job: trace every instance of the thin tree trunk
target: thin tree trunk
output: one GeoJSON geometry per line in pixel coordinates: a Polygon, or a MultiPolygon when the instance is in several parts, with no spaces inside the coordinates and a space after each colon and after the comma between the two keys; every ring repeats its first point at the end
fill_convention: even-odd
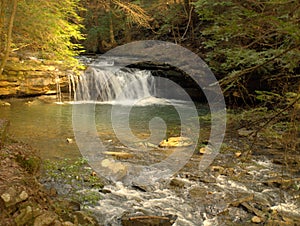
{"type": "Polygon", "coordinates": [[[16,12],[17,6],[17,0],[13,0],[13,6],[11,15],[8,28],[7,38],[6,47],[3,59],[2,59],[0,67],[0,76],[2,75],[4,68],[6,64],[7,60],[8,59],[11,47],[12,37],[13,24],[16,12]]]}
{"type": "Polygon", "coordinates": [[[113,20],[113,15],[112,11],[111,6],[112,3],[110,1],[110,7],[109,11],[110,10],[109,14],[110,26],[110,43],[112,46],[113,48],[116,44],[116,41],[114,35],[113,20]]]}

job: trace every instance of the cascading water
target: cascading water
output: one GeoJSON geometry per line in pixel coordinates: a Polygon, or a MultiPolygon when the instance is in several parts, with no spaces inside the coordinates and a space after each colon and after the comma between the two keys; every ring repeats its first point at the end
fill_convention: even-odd
{"type": "Polygon", "coordinates": [[[119,102],[126,101],[130,101],[138,99],[145,98],[155,95],[155,88],[154,77],[152,76],[150,71],[141,71],[137,70],[121,71],[122,70],[115,71],[106,69],[102,69],[93,67],[89,67],[82,76],[80,76],[77,88],[76,94],[74,97],[75,101],[95,101],[106,102],[115,101],[119,102]]]}

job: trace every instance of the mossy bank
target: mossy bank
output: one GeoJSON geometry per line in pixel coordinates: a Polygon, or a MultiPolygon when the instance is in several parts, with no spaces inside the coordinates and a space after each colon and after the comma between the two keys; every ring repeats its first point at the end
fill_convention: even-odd
{"type": "Polygon", "coordinates": [[[26,225],[32,225],[36,226],[43,225],[54,225],[58,226],[63,225],[98,225],[97,221],[85,211],[82,211],[80,203],[59,196],[55,190],[46,188],[38,181],[40,173],[41,160],[32,148],[24,144],[16,142],[7,137],[7,132],[9,124],[7,120],[0,120],[0,165],[0,215],[1,225],[15,225],[19,226],[26,225]]]}

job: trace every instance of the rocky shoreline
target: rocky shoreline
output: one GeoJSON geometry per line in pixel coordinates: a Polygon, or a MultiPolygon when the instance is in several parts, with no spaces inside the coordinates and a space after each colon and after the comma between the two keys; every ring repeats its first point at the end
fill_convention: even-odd
{"type": "Polygon", "coordinates": [[[3,73],[0,77],[0,98],[15,97],[23,97],[44,95],[51,94],[57,94],[58,90],[58,85],[61,92],[68,92],[69,86],[69,76],[77,74],[73,68],[66,66],[63,62],[38,59],[33,57],[22,60],[17,57],[10,57],[9,61],[4,69],[3,73]]]}
{"type": "Polygon", "coordinates": [[[99,225],[95,219],[86,212],[81,210],[79,203],[59,197],[54,189],[47,189],[38,181],[40,170],[41,159],[38,156],[37,152],[27,145],[11,140],[7,135],[9,125],[9,121],[1,119],[0,122],[0,162],[1,166],[0,171],[0,215],[1,225],[15,225],[19,226],[26,225],[42,226],[50,225],[61,226],[84,225],[99,225]]]}

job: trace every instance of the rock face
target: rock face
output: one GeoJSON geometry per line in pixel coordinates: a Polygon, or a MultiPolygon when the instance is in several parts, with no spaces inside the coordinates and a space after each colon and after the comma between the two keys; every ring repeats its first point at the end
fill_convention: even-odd
{"type": "MultiPolygon", "coordinates": [[[[195,80],[191,77],[181,70],[175,67],[170,65],[151,62],[142,62],[135,64],[130,65],[127,67],[133,68],[137,68],[143,70],[150,70],[153,76],[164,78],[171,80],[187,93],[190,97],[192,99],[196,101],[201,101],[205,100],[205,96],[202,90],[199,86],[195,80]]],[[[169,87],[168,88],[169,83],[164,83],[163,80],[157,80],[155,85],[156,89],[156,93],[160,96],[167,98],[176,99],[181,99],[180,93],[182,93],[181,90],[170,92],[169,87]],[[180,96],[176,96],[177,93],[180,96]]]]}
{"type": "Polygon", "coordinates": [[[24,61],[9,61],[5,67],[3,73],[0,77],[0,97],[19,96],[19,97],[26,96],[30,96],[46,94],[55,94],[57,90],[58,83],[61,89],[67,91],[69,83],[68,82],[68,73],[73,73],[59,63],[60,62],[54,62],[34,60],[28,60],[24,61]]]}

